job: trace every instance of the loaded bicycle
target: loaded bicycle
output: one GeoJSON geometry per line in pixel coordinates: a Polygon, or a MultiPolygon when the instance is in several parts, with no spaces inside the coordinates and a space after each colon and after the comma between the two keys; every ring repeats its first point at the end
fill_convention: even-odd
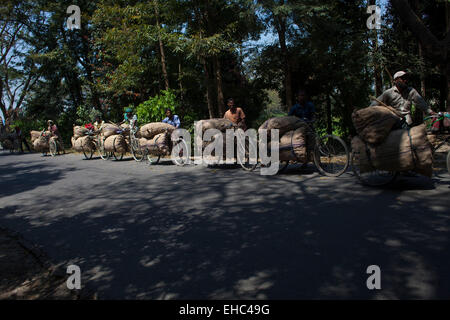
{"type": "MultiPolygon", "coordinates": [[[[309,137],[306,139],[314,139],[308,144],[312,150],[308,150],[309,156],[305,159],[301,159],[295,154],[294,150],[297,146],[292,133],[290,145],[280,147],[280,152],[285,151],[289,151],[295,159],[289,160],[280,159],[280,167],[278,172],[283,172],[291,164],[301,164],[305,166],[312,161],[320,173],[326,176],[337,177],[346,172],[350,162],[350,153],[346,143],[338,136],[330,134],[320,135],[314,128],[314,121],[308,121],[305,119],[301,119],[306,126],[306,131],[310,133],[309,137]]],[[[242,162],[238,157],[238,162],[245,170],[252,171],[256,169],[257,165],[251,162],[248,150],[251,142],[245,141],[245,147],[241,144],[237,147],[241,148],[245,148],[245,157],[242,162]]]]}
{"type": "MultiPolygon", "coordinates": [[[[139,128],[134,122],[130,126],[129,138],[131,153],[136,162],[142,162],[145,158],[150,165],[158,164],[161,158],[169,154],[173,155],[172,160],[177,166],[183,166],[189,162],[188,153],[188,147],[186,142],[182,137],[172,139],[172,134],[169,143],[169,147],[167,151],[165,147],[164,135],[157,136],[152,144],[141,145],[140,141],[137,135],[139,128]]],[[[164,133],[168,134],[167,129],[164,133]]]]}
{"type": "MultiPolygon", "coordinates": [[[[373,166],[370,162],[370,153],[362,155],[358,151],[352,150],[352,168],[356,176],[362,184],[375,187],[385,186],[393,182],[398,177],[401,172],[399,171],[381,170],[373,166]],[[368,158],[370,168],[366,168],[368,164],[362,164],[362,162],[367,162],[368,158]]],[[[447,152],[446,159],[445,159],[447,170],[450,174],[450,135],[443,135],[436,144],[432,144],[431,155],[433,163],[435,163],[436,155],[442,152],[447,152]]],[[[446,119],[450,121],[450,114],[445,114],[440,112],[435,116],[424,117],[424,121],[427,122],[427,132],[432,134],[432,128],[435,127],[436,123],[440,122],[446,119]]],[[[412,147],[409,152],[413,151],[417,147],[412,147]]],[[[428,141],[429,137],[427,137],[428,141]]]]}

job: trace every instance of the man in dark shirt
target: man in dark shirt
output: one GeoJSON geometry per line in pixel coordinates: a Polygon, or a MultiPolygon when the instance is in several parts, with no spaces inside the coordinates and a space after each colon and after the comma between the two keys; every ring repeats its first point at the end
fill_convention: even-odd
{"type": "Polygon", "coordinates": [[[297,102],[290,110],[288,115],[291,116],[295,116],[306,121],[311,122],[309,121],[314,121],[315,109],[314,104],[310,101],[307,100],[307,96],[305,90],[299,90],[298,94],[297,95],[297,102]]]}

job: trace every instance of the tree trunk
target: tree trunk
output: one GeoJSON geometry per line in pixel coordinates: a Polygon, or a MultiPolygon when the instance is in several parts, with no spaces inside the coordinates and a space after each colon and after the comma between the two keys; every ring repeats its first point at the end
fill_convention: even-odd
{"type": "Polygon", "coordinates": [[[213,95],[212,93],[212,89],[210,83],[210,77],[208,68],[206,60],[204,57],[200,57],[200,60],[203,66],[204,72],[204,85],[206,89],[206,94],[205,92],[210,119],[215,118],[214,105],[213,107],[212,100],[211,100],[213,95]]]}
{"type": "Polygon", "coordinates": [[[165,57],[164,48],[161,37],[160,36],[160,27],[159,16],[158,1],[154,0],[154,4],[156,21],[157,26],[158,30],[158,37],[160,53],[161,63],[162,69],[165,85],[165,89],[169,91],[169,82],[167,70],[165,57]]]}
{"type": "Polygon", "coordinates": [[[288,110],[293,105],[292,84],[292,80],[291,69],[288,52],[286,42],[286,27],[285,22],[281,17],[274,17],[279,40],[281,51],[283,57],[284,65],[285,79],[286,101],[286,106],[288,110]]]}
{"type": "Polygon", "coordinates": [[[225,105],[223,92],[222,79],[220,62],[217,56],[214,56],[214,62],[215,76],[217,92],[217,96],[218,108],[219,116],[222,117],[225,113],[225,105]]]}
{"type": "MultiPolygon", "coordinates": [[[[373,54],[372,56],[374,71],[375,93],[377,97],[381,95],[383,91],[382,69],[379,62],[377,55],[379,50],[378,36],[378,32],[375,28],[372,32],[373,34],[373,54]]],[[[372,0],[368,3],[371,5],[376,5],[376,0],[372,0]]]]}
{"type": "Polygon", "coordinates": [[[332,121],[331,100],[330,95],[327,94],[326,99],[326,105],[327,123],[327,133],[331,135],[333,130],[332,127],[332,121]]]}

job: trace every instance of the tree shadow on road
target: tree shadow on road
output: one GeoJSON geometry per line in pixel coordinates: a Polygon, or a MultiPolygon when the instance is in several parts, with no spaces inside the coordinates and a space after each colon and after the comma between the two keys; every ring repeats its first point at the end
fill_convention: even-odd
{"type": "Polygon", "coordinates": [[[0,208],[0,221],[12,228],[20,226],[28,230],[27,234],[47,250],[61,266],[75,263],[80,266],[85,283],[98,289],[100,298],[179,299],[365,299],[401,298],[406,299],[447,298],[450,287],[448,272],[450,265],[448,239],[450,224],[448,209],[448,190],[434,191],[427,200],[416,201],[416,190],[367,189],[355,183],[354,177],[329,178],[317,175],[299,176],[290,175],[262,176],[258,174],[243,174],[242,170],[200,170],[148,174],[145,170],[142,176],[111,176],[107,179],[75,180],[70,190],[58,191],[19,205],[20,213],[12,215],[0,208]],[[374,264],[381,266],[383,291],[368,291],[366,268],[374,264]]]}

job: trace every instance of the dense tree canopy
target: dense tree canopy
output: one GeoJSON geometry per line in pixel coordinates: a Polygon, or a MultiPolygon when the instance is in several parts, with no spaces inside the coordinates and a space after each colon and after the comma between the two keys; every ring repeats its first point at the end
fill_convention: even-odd
{"type": "Polygon", "coordinates": [[[109,121],[120,121],[125,107],[139,108],[152,119],[160,114],[151,115],[143,106],[155,105],[156,101],[174,101],[168,95],[177,101],[170,106],[180,115],[184,127],[189,128],[195,120],[224,116],[226,98],[231,97],[246,111],[249,124],[254,127],[270,116],[286,113],[295,101],[295,93],[301,88],[306,89],[318,112],[318,128],[323,131],[334,132],[346,138],[353,133],[351,114],[354,109],[367,106],[371,96],[391,86],[391,74],[404,68],[412,73],[413,84],[425,97],[435,110],[449,109],[450,65],[448,61],[450,34],[450,2],[445,0],[342,1],[338,0],[159,0],[145,1],[99,0],[95,1],[79,0],[64,1],[46,0],[20,1],[8,0],[2,2],[0,10],[0,109],[8,125],[21,125],[24,130],[39,129],[47,118],[56,120],[65,138],[69,137],[73,123],[89,121],[90,110],[95,109],[109,121]],[[366,10],[371,4],[383,5],[383,21],[381,30],[368,30],[366,23],[370,15],[366,10]],[[66,8],[73,4],[81,8],[81,29],[68,30],[66,8]]]}

